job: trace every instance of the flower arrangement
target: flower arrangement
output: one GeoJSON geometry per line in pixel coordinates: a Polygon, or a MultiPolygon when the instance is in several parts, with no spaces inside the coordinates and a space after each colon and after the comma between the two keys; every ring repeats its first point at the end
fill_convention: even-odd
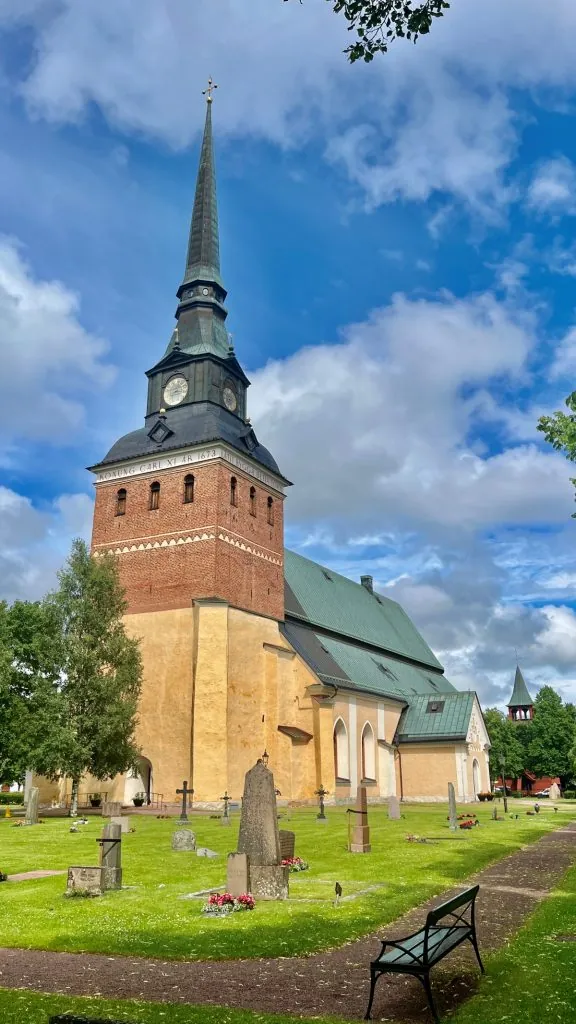
{"type": "Polygon", "coordinates": [[[300,857],[294,857],[290,858],[284,858],[281,862],[282,867],[288,867],[290,873],[305,871],[309,868],[309,864],[300,857]]]}
{"type": "Polygon", "coordinates": [[[462,829],[471,829],[471,828],[479,825],[479,823],[475,816],[458,816],[464,819],[459,821],[459,828],[462,829]]]}
{"type": "Polygon", "coordinates": [[[251,893],[244,893],[237,897],[232,896],[230,893],[212,893],[209,897],[207,902],[202,909],[202,914],[210,916],[227,916],[231,913],[252,910],[255,908],[255,900],[251,893]]]}

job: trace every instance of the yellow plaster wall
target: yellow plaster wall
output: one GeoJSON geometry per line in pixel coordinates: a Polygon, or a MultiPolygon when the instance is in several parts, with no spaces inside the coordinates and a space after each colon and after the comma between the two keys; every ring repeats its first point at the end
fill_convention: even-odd
{"type": "Polygon", "coordinates": [[[474,795],[473,770],[473,762],[475,758],[478,762],[480,771],[480,782],[481,780],[480,791],[483,792],[490,791],[490,787],[488,760],[485,751],[480,751],[476,750],[470,745],[467,752],[468,755],[466,764],[467,778],[467,787],[469,799],[473,799],[474,795]]]}
{"type": "MultiPolygon", "coordinates": [[[[400,748],[403,795],[405,799],[447,800],[447,784],[453,782],[457,793],[457,770],[455,746],[428,743],[420,744],[401,744],[400,748]]],[[[400,794],[400,788],[396,791],[400,794]]]]}
{"type": "Polygon", "coordinates": [[[202,802],[219,801],[228,786],[228,764],[233,762],[233,751],[228,749],[227,735],[228,681],[228,642],[229,638],[228,619],[229,610],[227,604],[203,601],[194,604],[195,630],[193,716],[193,769],[189,776],[193,779],[194,801],[202,802]]]}

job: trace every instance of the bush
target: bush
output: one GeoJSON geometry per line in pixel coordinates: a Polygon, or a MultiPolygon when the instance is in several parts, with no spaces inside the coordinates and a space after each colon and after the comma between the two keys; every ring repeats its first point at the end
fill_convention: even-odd
{"type": "Polygon", "coordinates": [[[23,805],[24,801],[24,796],[23,792],[0,792],[0,805],[23,805]]]}
{"type": "Polygon", "coordinates": [[[567,789],[562,794],[563,798],[571,800],[576,799],[576,790],[567,789]]]}

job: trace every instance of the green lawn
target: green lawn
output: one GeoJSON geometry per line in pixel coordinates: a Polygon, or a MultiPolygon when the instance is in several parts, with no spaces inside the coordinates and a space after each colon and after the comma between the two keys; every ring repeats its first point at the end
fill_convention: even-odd
{"type": "Polygon", "coordinates": [[[555,937],[562,935],[576,937],[576,865],[566,874],[559,889],[542,904],[509,945],[486,959],[487,972],[481,983],[479,993],[450,1018],[451,1024],[495,1024],[505,1021],[509,1024],[540,1024],[544,1021],[556,1024],[571,1024],[576,1018],[576,941],[568,942],[557,941],[555,937]]]}
{"type": "MultiPolygon", "coordinates": [[[[527,817],[523,809],[519,821],[491,822],[489,805],[480,805],[477,811],[483,826],[433,846],[407,843],[406,834],[447,835],[445,806],[407,806],[400,822],[388,821],[385,808],[370,808],[372,855],[353,855],[346,851],[347,818],[344,808],[330,809],[328,826],[317,826],[313,810],[292,811],[280,824],[296,831],[296,852],[311,863],[309,871],[291,878],[291,897],[301,897],[303,902],[259,903],[255,911],[215,920],[201,917],[201,902],[178,900],[178,895],[220,884],[225,880],[225,854],[235,848],[237,824],[225,830],[218,821],[203,816],[193,823],[200,844],[221,852],[214,861],[170,850],[173,821],[133,816],[136,831],[123,839],[124,885],[131,887],[93,900],[64,899],[65,876],[1,885],[0,946],[23,947],[188,959],[215,959],[302,954],[337,945],[373,930],[489,863],[534,840],[575,814],[573,806],[553,815],[547,809],[537,817],[527,817]],[[382,881],[386,887],[335,908],[331,902],[335,881],[340,881],[346,895],[382,881]]],[[[70,833],[67,819],[51,819],[34,828],[12,828],[10,821],[0,819],[0,869],[9,873],[97,863],[101,819],[92,818],[79,835],[70,833]]]]}
{"type": "MultiPolygon", "coordinates": [[[[47,1024],[49,1016],[59,1013],[73,1012],[77,1014],[140,1024],[208,1024],[261,1024],[295,1024],[295,1018],[266,1015],[237,1010],[205,1006],[197,1007],[108,1000],[45,995],[21,990],[0,990],[0,1019],[3,1024],[47,1024]]],[[[300,1019],[300,1024],[324,1024],[320,1018],[314,1018],[313,1022],[300,1019]]]]}

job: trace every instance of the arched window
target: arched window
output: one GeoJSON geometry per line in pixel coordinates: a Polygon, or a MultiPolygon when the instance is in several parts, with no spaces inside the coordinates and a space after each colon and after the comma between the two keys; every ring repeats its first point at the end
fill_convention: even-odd
{"type": "Polygon", "coordinates": [[[160,488],[160,483],[156,481],[150,485],[149,508],[151,510],[156,510],[159,508],[160,488]]]}
{"type": "Polygon", "coordinates": [[[125,488],[122,488],[117,491],[116,506],[116,516],[120,516],[125,514],[126,510],[127,492],[125,488]]]}
{"type": "Polygon", "coordinates": [[[233,506],[237,506],[238,502],[237,487],[237,479],[233,476],[230,481],[230,504],[233,506]]]}
{"type": "Polygon", "coordinates": [[[269,525],[274,525],[274,512],[273,499],[270,497],[268,497],[267,502],[267,521],[269,525]]]}
{"type": "Polygon", "coordinates": [[[256,489],[252,486],[250,489],[250,513],[252,516],[256,516],[256,489]]]}
{"type": "Polygon", "coordinates": [[[184,503],[190,503],[194,501],[194,476],[191,474],[187,474],[184,479],[184,503]]]}
{"type": "Polygon", "coordinates": [[[348,781],[350,772],[349,765],[349,751],[347,730],[343,721],[340,717],[335,724],[333,737],[334,747],[334,753],[335,773],[336,779],[344,780],[348,781]]]}
{"type": "Polygon", "coordinates": [[[362,778],[366,780],[376,780],[376,771],[375,750],[374,733],[371,724],[366,722],[362,734],[361,748],[362,758],[362,778]]]}
{"type": "Polygon", "coordinates": [[[478,761],[475,757],[473,760],[473,783],[474,797],[476,798],[481,790],[481,785],[480,766],[478,761]]]}

